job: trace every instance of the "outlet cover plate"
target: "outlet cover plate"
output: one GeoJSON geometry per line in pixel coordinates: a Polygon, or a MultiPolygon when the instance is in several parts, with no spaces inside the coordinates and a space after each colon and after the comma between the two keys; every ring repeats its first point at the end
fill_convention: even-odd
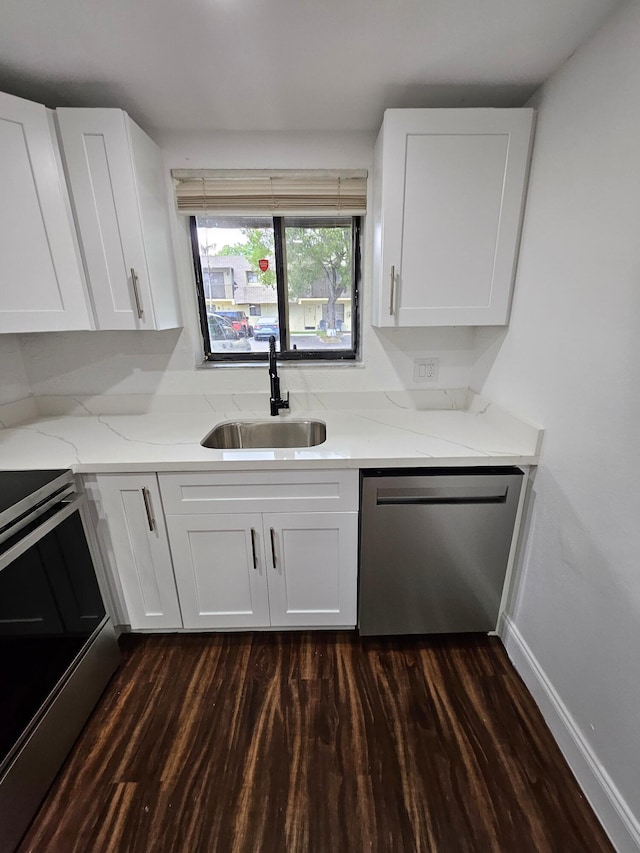
{"type": "Polygon", "coordinates": [[[439,358],[416,358],[414,361],[414,382],[418,383],[429,382],[437,382],[439,366],[439,358]]]}

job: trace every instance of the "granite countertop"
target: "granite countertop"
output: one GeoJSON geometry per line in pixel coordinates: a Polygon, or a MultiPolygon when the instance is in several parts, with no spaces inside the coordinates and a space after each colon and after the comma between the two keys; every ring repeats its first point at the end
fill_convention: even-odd
{"type": "MultiPolygon", "coordinates": [[[[212,450],[201,447],[200,441],[219,422],[242,419],[268,419],[264,405],[219,401],[191,407],[185,397],[183,411],[166,411],[180,406],[156,403],[155,410],[132,414],[113,413],[114,403],[90,406],[73,398],[74,406],[57,404],[58,412],[31,416],[20,424],[0,430],[0,470],[70,467],[77,473],[262,469],[444,466],[535,465],[538,460],[543,430],[514,416],[488,401],[467,392],[461,409],[461,395],[448,394],[446,408],[414,408],[415,400],[387,395],[382,398],[350,399],[358,408],[330,407],[332,402],[315,397],[311,400],[292,400],[292,410],[280,414],[280,418],[316,418],[327,423],[327,440],[321,445],[303,449],[212,450]]],[[[120,409],[132,409],[131,401],[120,409]]]]}

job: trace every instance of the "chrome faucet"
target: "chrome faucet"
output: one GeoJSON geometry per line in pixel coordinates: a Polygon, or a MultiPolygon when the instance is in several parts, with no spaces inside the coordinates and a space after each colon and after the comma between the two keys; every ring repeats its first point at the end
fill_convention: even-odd
{"type": "Polygon", "coordinates": [[[278,416],[280,409],[289,409],[289,394],[288,391],[286,400],[281,398],[280,386],[280,382],[277,371],[275,340],[275,336],[271,335],[269,338],[269,366],[270,388],[270,416],[278,416]]]}

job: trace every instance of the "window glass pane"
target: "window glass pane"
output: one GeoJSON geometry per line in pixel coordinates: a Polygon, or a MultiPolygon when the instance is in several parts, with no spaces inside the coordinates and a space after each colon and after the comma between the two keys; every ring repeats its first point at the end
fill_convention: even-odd
{"type": "Polygon", "coordinates": [[[322,218],[309,216],[273,217],[201,215],[190,220],[205,354],[209,360],[234,361],[266,361],[270,336],[274,336],[282,360],[342,360],[355,358],[357,346],[357,294],[355,282],[359,267],[359,221],[350,217],[322,218]]]}
{"type": "Polygon", "coordinates": [[[353,316],[352,293],[352,218],[312,220],[308,217],[303,219],[289,218],[284,219],[289,349],[323,351],[350,350],[352,346],[351,321],[353,316]]]}
{"type": "Polygon", "coordinates": [[[276,346],[280,350],[273,222],[272,218],[198,216],[196,221],[203,286],[212,353],[227,353],[268,352],[268,335],[275,334],[276,346]],[[230,336],[228,324],[232,327],[230,336]]]}
{"type": "Polygon", "coordinates": [[[211,352],[216,353],[237,354],[241,355],[251,351],[250,338],[240,334],[233,326],[232,322],[227,316],[210,311],[207,311],[207,324],[209,333],[211,352]]]}

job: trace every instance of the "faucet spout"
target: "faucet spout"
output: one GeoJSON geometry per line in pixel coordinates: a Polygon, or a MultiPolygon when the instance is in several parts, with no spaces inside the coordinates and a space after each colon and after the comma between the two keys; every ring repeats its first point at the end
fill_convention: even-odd
{"type": "Polygon", "coordinates": [[[289,392],[286,399],[282,399],[280,389],[280,380],[278,376],[277,369],[275,341],[275,336],[269,336],[269,366],[270,388],[270,416],[278,416],[280,409],[289,409],[289,392]]]}

